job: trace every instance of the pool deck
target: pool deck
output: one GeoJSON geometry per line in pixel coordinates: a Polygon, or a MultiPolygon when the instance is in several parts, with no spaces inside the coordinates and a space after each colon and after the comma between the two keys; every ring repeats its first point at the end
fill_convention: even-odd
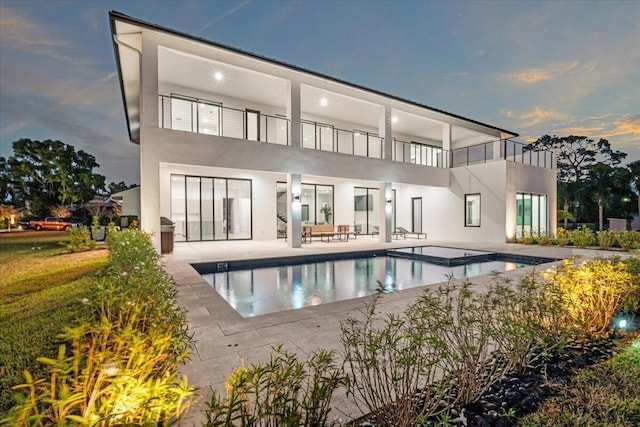
{"type": "MultiPolygon", "coordinates": [[[[212,262],[358,251],[429,245],[554,258],[605,256],[622,253],[550,246],[458,242],[418,239],[394,240],[389,243],[380,243],[378,237],[360,236],[355,241],[326,243],[318,241],[296,249],[289,248],[284,240],[176,243],[173,254],[163,255],[161,261],[175,282],[178,304],[187,310],[188,323],[195,340],[192,358],[180,371],[189,377],[191,385],[198,387],[200,398],[181,421],[181,425],[200,425],[204,419],[202,411],[210,395],[211,387],[224,392],[224,382],[229,372],[244,362],[251,363],[268,359],[271,348],[281,343],[287,351],[297,353],[302,359],[318,348],[341,350],[340,335],[340,322],[350,315],[356,315],[372,297],[365,297],[248,318],[243,318],[191,267],[191,263],[212,262]]],[[[428,285],[383,295],[379,303],[380,312],[400,313],[423,292],[428,285]]],[[[361,415],[352,401],[341,392],[335,395],[330,418],[347,420],[361,415]]],[[[506,272],[505,276],[516,277],[537,268],[547,268],[549,264],[506,272]]],[[[493,278],[489,275],[472,278],[472,282],[481,288],[493,278]]]]}

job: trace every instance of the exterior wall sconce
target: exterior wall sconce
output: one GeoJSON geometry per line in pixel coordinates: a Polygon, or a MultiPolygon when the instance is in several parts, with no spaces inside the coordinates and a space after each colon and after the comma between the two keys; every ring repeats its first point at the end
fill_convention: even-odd
{"type": "Polygon", "coordinates": [[[391,198],[387,198],[386,201],[386,205],[390,205],[392,204],[392,200],[391,198]]]}
{"type": "Polygon", "coordinates": [[[300,203],[301,201],[301,194],[297,193],[294,193],[293,196],[293,203],[300,203]]]}

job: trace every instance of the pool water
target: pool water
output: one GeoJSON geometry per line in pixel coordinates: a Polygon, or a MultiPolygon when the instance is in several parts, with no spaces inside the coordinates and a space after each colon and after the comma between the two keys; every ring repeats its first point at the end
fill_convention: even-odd
{"type": "Polygon", "coordinates": [[[210,273],[201,275],[242,317],[249,317],[372,295],[381,285],[385,291],[399,290],[448,281],[450,277],[455,279],[468,278],[497,271],[507,271],[531,265],[520,262],[496,261],[476,262],[464,265],[450,266],[438,265],[416,260],[387,256],[326,261],[313,263],[210,273]]]}

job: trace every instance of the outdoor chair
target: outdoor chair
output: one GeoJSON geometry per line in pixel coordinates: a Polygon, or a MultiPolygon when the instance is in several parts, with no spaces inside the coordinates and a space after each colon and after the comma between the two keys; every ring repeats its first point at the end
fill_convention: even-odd
{"type": "Polygon", "coordinates": [[[395,233],[397,233],[405,236],[409,235],[409,236],[413,235],[418,239],[422,237],[423,235],[426,240],[427,236],[426,233],[416,232],[412,232],[403,227],[397,226],[396,229],[395,233]]]}

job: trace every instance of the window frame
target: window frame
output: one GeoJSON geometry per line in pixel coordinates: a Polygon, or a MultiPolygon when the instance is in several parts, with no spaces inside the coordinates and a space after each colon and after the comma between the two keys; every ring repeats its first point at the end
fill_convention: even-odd
{"type": "MultiPolygon", "coordinates": [[[[464,195],[464,227],[481,227],[481,193],[468,193],[464,195]],[[469,220],[468,215],[469,213],[467,208],[468,206],[468,202],[472,197],[475,198],[477,197],[478,206],[477,209],[478,210],[477,217],[477,224],[473,223],[473,221],[467,221],[469,220]]],[[[473,220],[473,212],[471,212],[472,219],[473,220]]]]}

